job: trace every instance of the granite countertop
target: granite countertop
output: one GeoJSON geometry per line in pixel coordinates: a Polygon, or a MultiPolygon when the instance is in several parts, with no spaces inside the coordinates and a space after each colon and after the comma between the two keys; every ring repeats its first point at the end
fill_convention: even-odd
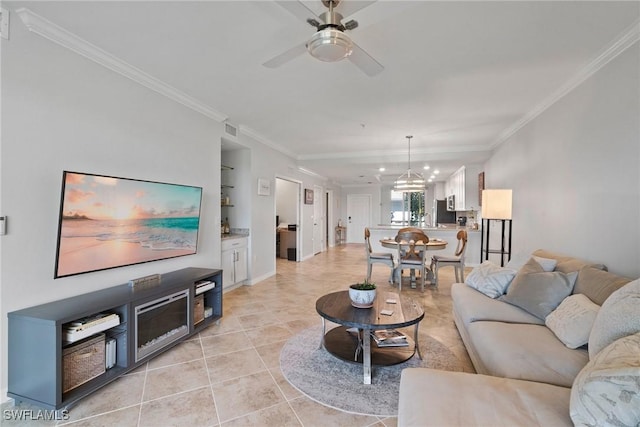
{"type": "Polygon", "coordinates": [[[221,234],[221,240],[238,238],[249,237],[249,232],[240,231],[236,231],[232,230],[232,232],[227,234],[221,234]]]}
{"type": "Polygon", "coordinates": [[[228,234],[221,234],[221,239],[223,240],[239,238],[248,237],[248,235],[242,234],[236,234],[230,233],[228,234]]]}

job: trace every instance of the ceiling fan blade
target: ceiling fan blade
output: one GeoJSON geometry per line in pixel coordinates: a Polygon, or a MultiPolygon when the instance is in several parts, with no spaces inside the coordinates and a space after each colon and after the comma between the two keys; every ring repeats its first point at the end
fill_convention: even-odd
{"type": "Polygon", "coordinates": [[[313,17],[318,17],[315,13],[300,1],[282,0],[280,1],[276,1],[276,3],[288,11],[303,22],[307,21],[308,18],[313,17]]]}
{"type": "Polygon", "coordinates": [[[351,54],[348,58],[350,61],[366,74],[371,77],[379,74],[384,70],[384,66],[381,64],[359,46],[353,42],[353,50],[351,54]]]}
{"type": "Polygon", "coordinates": [[[304,54],[307,51],[305,43],[297,45],[290,49],[263,63],[263,66],[270,68],[276,68],[294,59],[299,56],[304,54]]]}

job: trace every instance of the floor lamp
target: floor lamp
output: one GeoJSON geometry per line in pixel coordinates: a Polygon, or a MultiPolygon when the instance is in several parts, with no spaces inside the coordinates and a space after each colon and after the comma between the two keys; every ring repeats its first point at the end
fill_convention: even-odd
{"type": "Polygon", "coordinates": [[[481,261],[488,260],[489,254],[499,254],[501,258],[501,266],[504,266],[504,258],[506,254],[509,262],[511,258],[512,214],[512,189],[484,189],[482,192],[482,226],[481,249],[481,261]],[[501,245],[500,249],[490,249],[490,229],[489,225],[491,220],[497,220],[501,221],[501,245]],[[505,243],[505,229],[508,221],[508,241],[505,243]]]}

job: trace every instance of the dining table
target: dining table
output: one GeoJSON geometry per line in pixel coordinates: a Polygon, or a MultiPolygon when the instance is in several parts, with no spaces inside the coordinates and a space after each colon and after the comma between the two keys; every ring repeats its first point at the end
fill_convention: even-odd
{"type": "MultiPolygon", "coordinates": [[[[379,240],[383,248],[394,249],[397,254],[398,249],[398,245],[401,245],[401,250],[405,249],[409,249],[410,245],[414,245],[415,250],[440,250],[445,249],[447,245],[447,241],[435,238],[429,240],[426,244],[421,241],[414,242],[406,241],[402,241],[399,243],[393,238],[384,238],[379,240]]],[[[432,270],[427,266],[426,270],[427,274],[425,280],[433,283],[434,278],[432,270]]],[[[410,279],[411,287],[415,287],[415,270],[411,268],[410,275],[410,279]]],[[[394,278],[397,272],[394,269],[394,278]]],[[[401,275],[399,280],[402,280],[401,275]]],[[[400,267],[397,265],[396,269],[400,267]]]]}

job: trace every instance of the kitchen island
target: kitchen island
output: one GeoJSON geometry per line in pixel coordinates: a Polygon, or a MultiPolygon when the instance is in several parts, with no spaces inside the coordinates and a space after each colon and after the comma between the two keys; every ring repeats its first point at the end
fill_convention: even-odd
{"type": "MultiPolygon", "coordinates": [[[[457,247],[458,242],[456,237],[457,233],[460,229],[465,229],[468,235],[467,248],[465,254],[465,266],[474,267],[480,264],[481,233],[479,229],[475,230],[467,227],[461,227],[453,224],[436,227],[415,227],[422,230],[430,239],[433,238],[441,239],[447,242],[447,248],[437,254],[453,254],[457,247]]],[[[371,243],[373,252],[384,252],[391,253],[392,251],[387,248],[382,247],[380,240],[386,238],[394,239],[398,231],[407,226],[391,225],[383,225],[369,227],[371,234],[371,243]]],[[[394,257],[397,254],[393,253],[394,257]]]]}

